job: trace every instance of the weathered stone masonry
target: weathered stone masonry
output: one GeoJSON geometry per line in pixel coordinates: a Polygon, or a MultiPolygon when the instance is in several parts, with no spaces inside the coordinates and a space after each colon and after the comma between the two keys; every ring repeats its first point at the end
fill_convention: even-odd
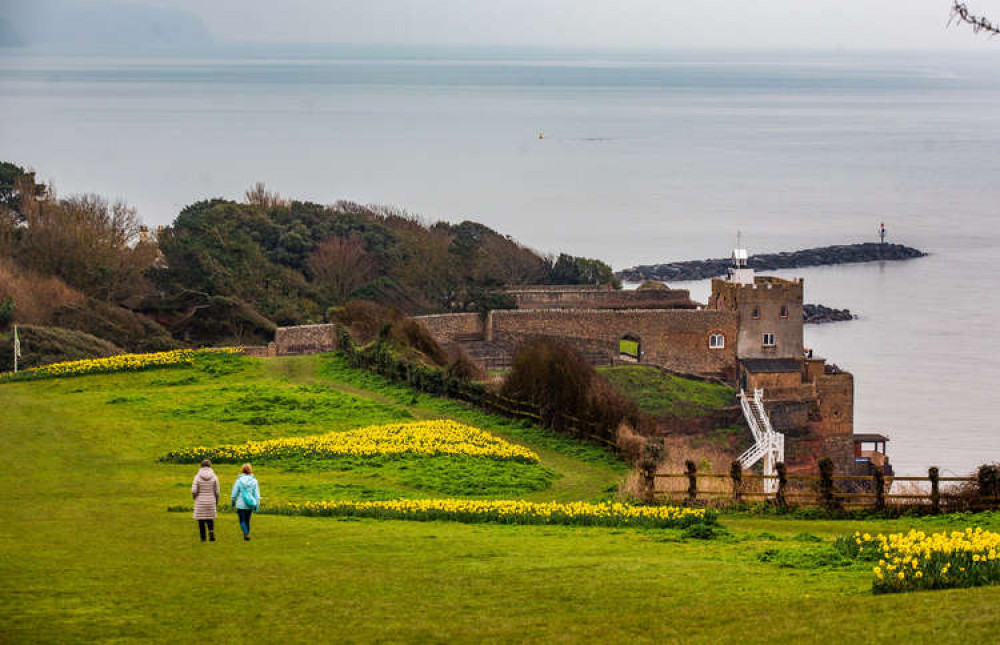
{"type": "Polygon", "coordinates": [[[641,362],[653,364],[681,372],[733,376],[732,370],[735,365],[735,343],[730,342],[720,349],[709,349],[709,334],[720,333],[730,339],[735,339],[738,327],[738,316],[732,312],[677,310],[508,310],[491,312],[492,327],[486,332],[496,339],[503,340],[541,336],[566,339],[588,339],[603,344],[610,362],[618,362],[619,341],[626,336],[639,341],[642,354],[641,362]]]}
{"type": "Polygon", "coordinates": [[[275,354],[279,356],[333,351],[336,347],[335,325],[330,324],[318,324],[289,327],[280,327],[276,330],[275,341],[275,354]]]}

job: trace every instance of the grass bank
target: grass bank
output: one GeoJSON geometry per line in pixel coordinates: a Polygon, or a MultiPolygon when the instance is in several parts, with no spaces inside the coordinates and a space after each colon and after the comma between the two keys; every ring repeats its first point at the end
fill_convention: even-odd
{"type": "MultiPolygon", "coordinates": [[[[450,418],[481,427],[536,451],[552,476],[545,486],[519,495],[535,501],[601,500],[621,475],[621,465],[596,448],[396,386],[329,358],[247,360],[235,371],[186,368],[1,385],[0,495],[0,639],[5,642],[126,641],[372,641],[679,640],[685,642],[822,640],[940,642],[992,641],[1000,628],[998,587],[872,596],[870,567],[835,558],[833,538],[854,531],[901,531],[917,525],[956,529],[977,522],[997,528],[997,515],[868,521],[803,520],[780,517],[722,516],[727,532],[709,541],[679,530],[572,526],[521,526],[263,515],[254,519],[254,541],[244,544],[231,514],[219,517],[219,542],[201,544],[189,514],[165,512],[168,506],[188,503],[193,466],[157,463],[159,455],[188,446],[307,434],[400,420],[450,418]]],[[[397,469],[372,463],[331,470],[311,464],[265,464],[257,468],[265,498],[290,502],[332,499],[384,499],[444,494],[412,460],[396,460],[397,469]]],[[[217,467],[225,491],[233,483],[234,467],[217,467]]],[[[454,464],[436,468],[442,479],[458,480],[454,464]]],[[[492,489],[469,497],[501,498],[510,494],[492,489]]]]}

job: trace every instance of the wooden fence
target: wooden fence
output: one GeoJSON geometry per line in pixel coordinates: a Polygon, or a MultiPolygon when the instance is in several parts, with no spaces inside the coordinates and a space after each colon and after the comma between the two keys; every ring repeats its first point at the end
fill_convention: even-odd
{"type": "Polygon", "coordinates": [[[884,510],[889,507],[929,511],[936,514],[943,511],[1000,509],[1000,491],[995,467],[984,467],[978,476],[960,477],[940,476],[937,468],[930,468],[927,476],[886,476],[878,469],[871,475],[837,475],[828,470],[817,476],[786,474],[784,464],[778,464],[778,474],[766,475],[744,472],[736,461],[728,473],[699,473],[692,462],[688,462],[686,473],[646,473],[647,484],[657,499],[694,505],[729,505],[750,502],[769,502],[779,507],[796,506],[818,506],[833,510],[865,508],[884,510]],[[897,482],[917,483],[905,492],[893,493],[892,488],[897,482]],[[769,486],[764,482],[777,482],[769,486]],[[927,490],[914,491],[919,487],[927,490]],[[769,487],[773,492],[764,492],[769,487]]]}
{"type": "Polygon", "coordinates": [[[541,407],[531,402],[511,399],[495,393],[478,383],[450,376],[443,369],[410,362],[396,356],[385,347],[376,343],[367,348],[360,348],[355,345],[343,327],[338,326],[338,349],[352,366],[375,373],[419,391],[463,401],[486,411],[514,418],[523,418],[574,436],[614,448],[613,432],[597,423],[586,421],[558,410],[552,411],[547,415],[541,407]]]}

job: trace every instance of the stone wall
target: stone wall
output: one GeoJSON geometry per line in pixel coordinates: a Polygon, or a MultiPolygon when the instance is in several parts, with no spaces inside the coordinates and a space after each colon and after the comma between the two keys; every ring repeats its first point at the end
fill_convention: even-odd
{"type": "Polygon", "coordinates": [[[738,354],[740,358],[801,358],[803,354],[803,294],[804,284],[802,280],[789,281],[777,278],[757,276],[753,285],[732,283],[719,279],[712,280],[712,292],[708,307],[712,309],[739,312],[740,326],[738,342],[738,354]],[[775,346],[764,346],[762,336],[766,333],[774,334],[775,346]]]}
{"type": "Polygon", "coordinates": [[[419,322],[437,339],[439,343],[446,344],[467,339],[474,336],[483,336],[484,322],[482,316],[476,313],[458,313],[454,314],[430,315],[413,317],[419,322]]]}
{"type": "Polygon", "coordinates": [[[747,372],[747,387],[748,391],[758,388],[763,388],[769,399],[777,391],[785,392],[791,390],[796,390],[802,385],[802,376],[801,372],[763,372],[757,373],[747,372]]]}
{"type": "Polygon", "coordinates": [[[242,352],[244,355],[263,358],[273,356],[275,356],[276,348],[275,343],[272,342],[267,345],[255,346],[246,346],[242,347],[242,352]]]}
{"type": "Polygon", "coordinates": [[[816,389],[819,400],[819,410],[822,421],[822,427],[818,429],[825,437],[840,436],[852,437],[854,429],[853,423],[854,389],[853,375],[847,372],[839,372],[831,374],[825,374],[816,380],[816,389]]]}
{"type": "Polygon", "coordinates": [[[809,427],[810,401],[782,401],[773,403],[769,402],[765,404],[773,429],[779,432],[786,433],[800,431],[809,427]]]}
{"type": "Polygon", "coordinates": [[[567,339],[586,339],[592,347],[601,347],[613,358],[618,357],[618,341],[626,335],[639,339],[642,353],[641,363],[657,365],[680,372],[719,375],[731,380],[735,378],[736,364],[735,344],[731,341],[736,337],[738,316],[735,312],[679,310],[556,310],[499,310],[491,312],[487,323],[486,336],[488,340],[495,338],[510,339],[546,336],[567,339]],[[708,338],[711,333],[722,333],[726,338],[725,348],[709,349],[708,338]]]}
{"type": "Polygon", "coordinates": [[[507,289],[506,293],[514,298],[519,309],[673,309],[677,308],[694,309],[698,304],[690,300],[689,290],[671,289],[631,290],[580,288],[570,288],[554,289],[545,287],[539,288],[507,289]]]}
{"type": "Polygon", "coordinates": [[[275,335],[275,355],[281,356],[286,355],[315,353],[333,351],[336,347],[335,325],[330,324],[318,324],[277,328],[275,335]]]}

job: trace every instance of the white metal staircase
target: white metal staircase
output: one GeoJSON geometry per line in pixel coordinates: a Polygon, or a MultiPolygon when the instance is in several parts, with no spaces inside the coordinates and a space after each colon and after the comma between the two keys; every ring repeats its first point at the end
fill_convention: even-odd
{"type": "MultiPolygon", "coordinates": [[[[751,399],[745,391],[741,390],[739,397],[743,412],[754,438],[755,443],[738,458],[743,468],[750,468],[763,458],[763,475],[776,475],[776,463],[784,461],[784,435],[773,430],[770,420],[763,403],[763,389],[755,389],[751,399]]],[[[773,479],[764,479],[764,492],[771,493],[777,491],[777,481],[773,479]]]]}

